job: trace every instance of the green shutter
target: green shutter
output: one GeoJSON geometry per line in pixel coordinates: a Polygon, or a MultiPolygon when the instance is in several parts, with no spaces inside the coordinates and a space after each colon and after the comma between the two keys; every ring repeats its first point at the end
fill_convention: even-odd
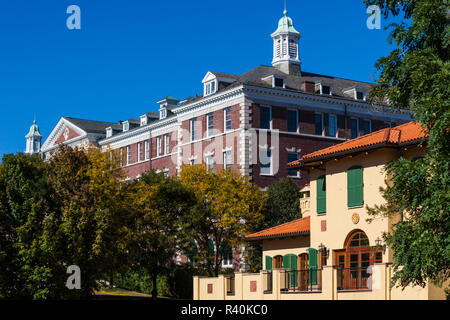
{"type": "Polygon", "coordinates": [[[290,268],[290,255],[288,254],[286,255],[284,255],[283,258],[283,268],[290,268]]]}
{"type": "Polygon", "coordinates": [[[297,282],[297,271],[296,273],[297,265],[297,256],[294,254],[290,254],[290,268],[292,272],[291,273],[290,281],[291,283],[291,287],[295,287],[297,282]]]}
{"type": "Polygon", "coordinates": [[[308,256],[309,269],[308,282],[313,285],[317,284],[317,250],[313,248],[309,248],[309,258],[308,256]]]}
{"type": "Polygon", "coordinates": [[[317,184],[317,213],[325,213],[326,211],[326,181],[325,176],[320,176],[322,177],[317,178],[316,182],[317,184]]]}
{"type": "Polygon", "coordinates": [[[353,167],[347,170],[347,183],[348,205],[349,207],[360,206],[364,204],[363,195],[363,167],[353,167]]]}
{"type": "Polygon", "coordinates": [[[272,257],[268,256],[265,257],[265,262],[266,266],[265,270],[272,270],[272,257]]]}

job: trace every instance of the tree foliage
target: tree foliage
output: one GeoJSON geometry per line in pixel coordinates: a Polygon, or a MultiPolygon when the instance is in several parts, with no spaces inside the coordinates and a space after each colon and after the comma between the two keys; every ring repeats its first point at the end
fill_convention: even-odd
{"type": "Polygon", "coordinates": [[[391,41],[395,41],[396,47],[389,56],[379,59],[375,67],[381,72],[378,84],[372,94],[375,100],[383,100],[387,97],[393,106],[399,108],[409,108],[429,135],[426,145],[426,156],[418,161],[412,161],[401,158],[386,165],[386,172],[391,182],[382,191],[386,204],[370,208],[369,214],[389,216],[402,213],[402,220],[395,224],[392,232],[384,236],[387,244],[393,248],[395,273],[392,282],[405,286],[409,284],[424,286],[428,280],[439,282],[448,279],[450,272],[450,221],[449,217],[450,197],[449,185],[450,151],[450,51],[449,0],[364,0],[367,5],[379,5],[385,17],[403,14],[405,22],[391,25],[391,41]]]}
{"type": "Polygon", "coordinates": [[[266,197],[257,186],[248,181],[248,177],[241,176],[237,173],[228,170],[224,170],[218,173],[209,172],[204,165],[184,166],[180,175],[180,182],[195,194],[197,201],[188,219],[185,220],[186,226],[185,230],[197,244],[198,249],[194,256],[196,260],[205,262],[203,265],[211,275],[218,275],[222,259],[222,250],[239,246],[246,235],[253,231],[256,224],[260,223],[263,218],[262,211],[266,197]],[[214,245],[214,253],[209,246],[209,239],[214,245]]]}

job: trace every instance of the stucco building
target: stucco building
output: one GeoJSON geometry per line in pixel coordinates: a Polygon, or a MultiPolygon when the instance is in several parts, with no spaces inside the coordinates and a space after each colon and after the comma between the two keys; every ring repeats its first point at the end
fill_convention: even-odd
{"type": "Polygon", "coordinates": [[[412,122],[392,128],[386,128],[375,132],[304,156],[300,160],[288,164],[291,170],[308,170],[310,174],[310,210],[303,212],[303,218],[246,236],[247,241],[261,241],[263,249],[263,269],[259,274],[237,273],[232,277],[204,278],[194,277],[194,299],[258,299],[302,300],[317,299],[337,300],[358,299],[446,299],[444,290],[429,283],[425,288],[408,286],[404,289],[389,286],[393,271],[391,266],[393,257],[391,249],[383,244],[382,233],[390,231],[394,223],[400,219],[400,215],[392,218],[377,218],[369,223],[366,205],[370,207],[384,203],[380,190],[388,179],[383,169],[387,162],[402,157],[413,160],[423,156],[427,137],[419,124],[412,122]]]}

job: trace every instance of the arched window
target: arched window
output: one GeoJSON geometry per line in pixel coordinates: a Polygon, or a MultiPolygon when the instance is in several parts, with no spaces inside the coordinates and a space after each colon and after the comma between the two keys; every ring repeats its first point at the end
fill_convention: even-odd
{"type": "Polygon", "coordinates": [[[363,168],[360,166],[355,166],[347,169],[347,185],[348,203],[348,207],[360,206],[364,204],[363,191],[363,168]]]}
{"type": "Polygon", "coordinates": [[[280,255],[278,255],[273,258],[273,267],[276,268],[282,268],[283,266],[283,257],[280,255]]]}
{"type": "Polygon", "coordinates": [[[357,231],[353,233],[347,241],[346,249],[352,248],[359,247],[365,247],[369,246],[369,241],[367,235],[362,231],[357,231]]]}

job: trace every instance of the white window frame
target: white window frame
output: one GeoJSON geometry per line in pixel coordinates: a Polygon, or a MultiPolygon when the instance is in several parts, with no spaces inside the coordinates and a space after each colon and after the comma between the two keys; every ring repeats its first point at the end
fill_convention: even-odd
{"type": "Polygon", "coordinates": [[[144,144],[144,154],[145,160],[148,160],[149,158],[149,140],[146,140],[144,144]]]}
{"type": "Polygon", "coordinates": [[[217,91],[218,81],[216,80],[211,80],[213,81],[209,81],[204,84],[204,96],[207,96],[213,94],[217,91]],[[214,85],[214,89],[213,87],[214,85]]]}
{"type": "Polygon", "coordinates": [[[137,157],[138,162],[139,162],[143,161],[141,160],[142,154],[142,142],[138,142],[138,148],[137,157]]]}
{"type": "Polygon", "coordinates": [[[128,165],[130,164],[131,156],[131,146],[127,146],[126,149],[126,154],[127,152],[126,159],[126,164],[128,165]]]}
{"type": "Polygon", "coordinates": [[[226,255],[222,254],[222,267],[225,268],[232,268],[233,266],[233,253],[231,249],[231,259],[225,259],[225,256],[226,255]]]}
{"type": "Polygon", "coordinates": [[[170,153],[170,136],[168,133],[164,135],[164,154],[166,154],[166,155],[170,153]]]}
{"type": "Polygon", "coordinates": [[[214,154],[209,154],[205,156],[205,159],[206,167],[209,173],[211,171],[213,174],[214,172],[214,154]]]}
{"type": "Polygon", "coordinates": [[[157,157],[161,156],[162,154],[162,136],[158,136],[157,139],[157,157]]]}
{"type": "Polygon", "coordinates": [[[160,119],[165,119],[167,116],[167,111],[164,107],[164,109],[161,109],[160,112],[160,119]]]}
{"type": "Polygon", "coordinates": [[[231,170],[232,162],[232,150],[226,150],[224,151],[223,152],[223,158],[224,170],[228,170],[227,169],[228,164],[231,170]],[[229,164],[228,161],[228,160],[230,160],[229,164]],[[229,154],[229,159],[228,157],[229,154]]]}
{"type": "Polygon", "coordinates": [[[224,109],[224,132],[228,132],[232,130],[232,126],[231,113],[231,107],[228,107],[224,109]],[[227,110],[229,110],[230,116],[230,129],[227,129],[227,120],[226,118],[227,110]]]}
{"type": "Polygon", "coordinates": [[[336,114],[329,114],[328,117],[328,128],[329,136],[332,137],[337,137],[338,135],[338,118],[336,114]],[[335,121],[334,119],[335,130],[335,134],[334,136],[330,135],[330,128],[331,118],[334,117],[335,121]]]}
{"type": "Polygon", "coordinates": [[[207,134],[206,132],[207,137],[210,137],[214,135],[214,114],[213,112],[206,114],[206,120],[207,124],[206,127],[207,134]],[[210,122],[210,116],[212,116],[212,131],[210,134],[210,129],[209,127],[211,123],[210,122]]]}
{"type": "Polygon", "coordinates": [[[196,129],[197,118],[193,118],[189,120],[190,122],[190,141],[195,141],[197,140],[197,136],[196,129]]]}
{"type": "Polygon", "coordinates": [[[123,132],[125,132],[129,130],[129,123],[130,122],[126,121],[124,122],[123,123],[123,132]]]}

